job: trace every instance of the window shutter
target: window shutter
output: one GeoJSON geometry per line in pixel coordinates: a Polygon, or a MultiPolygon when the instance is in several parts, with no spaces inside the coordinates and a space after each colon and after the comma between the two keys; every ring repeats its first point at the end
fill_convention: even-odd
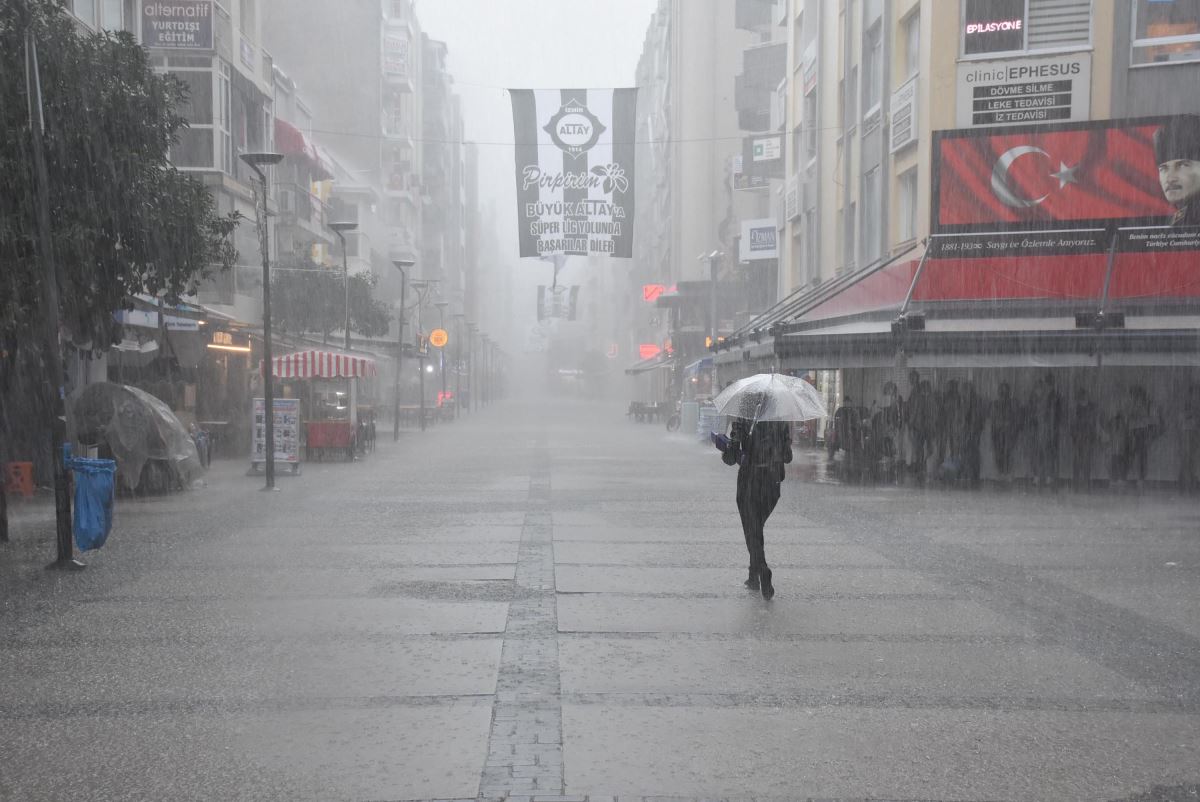
{"type": "Polygon", "coordinates": [[[1029,50],[1051,49],[1090,44],[1090,19],[1092,3],[1088,0],[1029,0],[1028,11],[1028,37],[1027,46],[1029,50]]]}

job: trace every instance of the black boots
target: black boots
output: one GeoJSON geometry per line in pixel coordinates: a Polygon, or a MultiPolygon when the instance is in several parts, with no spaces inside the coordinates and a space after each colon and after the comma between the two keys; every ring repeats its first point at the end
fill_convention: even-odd
{"type": "Polygon", "coordinates": [[[764,600],[770,600],[774,595],[774,588],[772,582],[772,571],[765,563],[760,569],[750,568],[749,575],[744,584],[747,589],[760,591],[764,600]]]}
{"type": "Polygon", "coordinates": [[[773,597],[775,592],[772,582],[772,571],[765,563],[760,570],[759,585],[762,596],[765,600],[769,600],[773,597]]]}

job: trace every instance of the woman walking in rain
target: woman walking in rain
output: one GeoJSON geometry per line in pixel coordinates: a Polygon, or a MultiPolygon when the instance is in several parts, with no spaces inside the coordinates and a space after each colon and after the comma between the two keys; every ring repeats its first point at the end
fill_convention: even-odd
{"type": "Polygon", "coordinates": [[[727,464],[738,464],[736,501],[749,557],[749,572],[745,584],[747,588],[759,590],[765,600],[774,596],[771,570],[766,562],[764,528],[780,497],[780,487],[785,475],[784,465],[792,461],[790,426],[785,422],[736,419],[731,426],[730,445],[723,457],[727,464]]]}
{"type": "Polygon", "coordinates": [[[827,415],[816,389],[802,379],[778,374],[760,374],[742,380],[727,388],[714,401],[719,414],[735,418],[728,437],[713,433],[713,440],[727,465],[739,465],[736,499],[749,558],[749,569],[745,587],[759,590],[765,600],[774,596],[771,570],[765,558],[764,526],[780,498],[780,486],[785,474],[784,466],[792,460],[790,421],[812,420],[827,415]]]}

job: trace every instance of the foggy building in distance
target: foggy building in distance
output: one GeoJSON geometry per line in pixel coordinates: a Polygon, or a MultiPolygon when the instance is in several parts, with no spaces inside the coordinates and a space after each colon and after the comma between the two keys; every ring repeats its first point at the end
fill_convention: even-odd
{"type": "MultiPolygon", "coordinates": [[[[773,87],[781,80],[785,57],[783,46],[772,43],[772,28],[740,25],[741,5],[717,0],[662,0],[651,20],[636,75],[638,90],[638,228],[628,296],[639,306],[629,342],[617,344],[630,356],[648,354],[653,347],[672,352],[674,364],[687,365],[706,356],[706,341],[712,329],[710,263],[696,257],[719,251],[717,330],[732,331],[735,318],[748,315],[747,288],[754,284],[764,302],[778,291],[769,266],[740,264],[737,247],[743,221],[768,217],[772,203],[765,184],[747,193],[734,184],[746,131],[769,128],[773,87]],[[642,294],[646,285],[661,285],[668,290],[647,300],[642,294]]],[[[651,360],[628,367],[636,375],[661,365],[651,360]]]]}
{"type": "MultiPolygon", "coordinates": [[[[358,0],[333,4],[316,0],[263,0],[267,44],[312,104],[318,123],[313,137],[339,159],[345,171],[344,180],[332,182],[332,201],[353,210],[363,203],[376,206],[387,230],[370,243],[378,255],[373,268],[379,279],[379,295],[389,299],[399,297],[399,275],[387,262],[394,258],[415,259],[419,251],[421,202],[420,157],[421,107],[419,95],[421,62],[419,24],[409,0],[396,0],[383,4],[358,0]]],[[[355,241],[370,236],[357,231],[355,241]]]]}

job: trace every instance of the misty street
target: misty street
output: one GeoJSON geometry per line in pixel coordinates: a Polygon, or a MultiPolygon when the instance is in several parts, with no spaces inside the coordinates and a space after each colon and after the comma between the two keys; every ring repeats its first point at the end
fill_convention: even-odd
{"type": "Polygon", "coordinates": [[[19,514],[0,580],[7,589],[0,621],[1,799],[424,799],[551,795],[708,797],[1068,800],[1115,798],[1118,790],[1194,781],[1200,701],[1196,683],[1200,511],[1168,494],[1145,499],[843,486],[824,480],[825,453],[799,451],[765,535],[778,595],[769,603],[742,587],[747,557],[733,501],[734,474],[710,447],[659,426],[626,421],[619,406],[566,399],[511,400],[422,433],[406,432],[359,463],[310,463],[270,494],[245,481],[241,461],[215,464],[205,487],[171,497],[121,502],[116,536],[80,576],[44,572],[40,538],[53,517],[45,504],[19,514]],[[1072,747],[1048,753],[1045,744],[1063,739],[1072,747]]]}

